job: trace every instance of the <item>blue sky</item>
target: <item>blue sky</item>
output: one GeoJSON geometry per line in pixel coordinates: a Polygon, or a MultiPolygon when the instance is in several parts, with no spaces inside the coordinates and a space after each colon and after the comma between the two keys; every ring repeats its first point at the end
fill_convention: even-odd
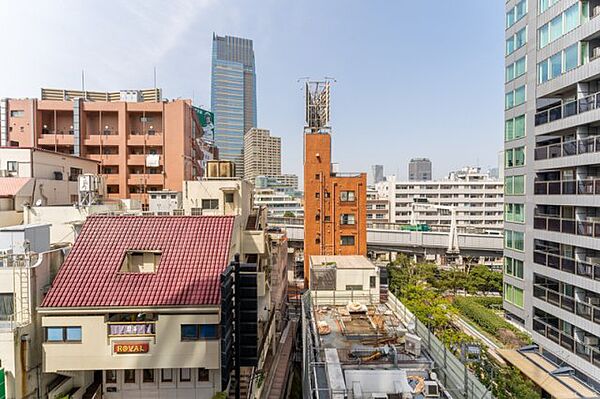
{"type": "Polygon", "coordinates": [[[337,79],[332,92],[332,116],[334,160],[340,163],[342,171],[367,171],[372,164],[382,163],[386,173],[406,177],[407,162],[412,157],[428,157],[433,161],[434,176],[442,178],[448,171],[467,165],[495,167],[502,144],[503,87],[504,3],[498,0],[368,1],[341,0],[335,1],[235,1],[231,0],[157,1],[18,1],[0,0],[0,36],[6,38],[0,71],[0,97],[37,97],[40,87],[79,88],[81,84],[81,69],[85,69],[86,88],[90,90],[112,90],[153,86],[153,66],[157,66],[158,84],[169,98],[193,98],[196,104],[210,105],[210,65],[212,32],[246,37],[254,40],[257,68],[259,126],[282,138],[284,172],[302,174],[303,93],[298,78],[331,76],[337,79]]]}

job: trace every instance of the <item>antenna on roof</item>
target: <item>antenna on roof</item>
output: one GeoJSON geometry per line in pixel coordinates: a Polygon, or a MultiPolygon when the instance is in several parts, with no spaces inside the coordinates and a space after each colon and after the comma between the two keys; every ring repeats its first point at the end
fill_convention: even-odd
{"type": "Polygon", "coordinates": [[[81,78],[82,92],[86,93],[85,92],[85,80],[84,69],[82,69],[81,72],[81,78]]]}

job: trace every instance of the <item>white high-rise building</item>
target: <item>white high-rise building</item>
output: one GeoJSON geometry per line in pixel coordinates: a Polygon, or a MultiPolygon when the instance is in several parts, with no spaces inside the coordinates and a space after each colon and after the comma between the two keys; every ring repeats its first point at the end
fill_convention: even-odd
{"type": "Polygon", "coordinates": [[[269,130],[265,129],[250,128],[244,136],[244,178],[253,182],[257,176],[277,176],[281,175],[281,138],[277,137],[272,137],[269,130]]]}

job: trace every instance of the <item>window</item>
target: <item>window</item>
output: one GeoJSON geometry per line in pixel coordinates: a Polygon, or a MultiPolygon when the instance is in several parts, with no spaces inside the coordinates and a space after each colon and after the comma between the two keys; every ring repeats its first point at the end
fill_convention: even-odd
{"type": "Polygon", "coordinates": [[[512,8],[506,13],[506,28],[510,27],[525,16],[527,12],[527,0],[521,0],[512,8]]]}
{"type": "Polygon", "coordinates": [[[159,267],[161,255],[161,251],[139,250],[131,250],[126,252],[120,271],[122,273],[155,273],[159,267]]]}
{"type": "MultiPolygon", "coordinates": [[[[580,8],[581,1],[570,7],[566,10],[538,29],[539,48],[543,48],[567,33],[575,29],[580,25],[585,13],[585,8],[580,8]]],[[[587,5],[582,5],[582,7],[587,7],[587,5]]]]}
{"type": "Polygon", "coordinates": [[[234,201],[234,197],[233,193],[226,193],[225,196],[225,203],[233,203],[234,201]]]}
{"type": "Polygon", "coordinates": [[[518,251],[524,251],[524,243],[523,239],[524,237],[524,233],[510,230],[505,230],[505,248],[512,249],[518,251]]]}
{"type": "Polygon", "coordinates": [[[320,174],[318,173],[316,174],[315,175],[315,180],[320,180],[320,174]]]}
{"type": "Polygon", "coordinates": [[[355,237],[353,236],[341,236],[341,241],[340,245],[344,246],[351,245],[355,245],[355,237]]]}
{"type": "Polygon", "coordinates": [[[519,59],[506,67],[505,82],[511,81],[525,74],[526,70],[526,56],[524,56],[519,59]]]}
{"type": "Polygon", "coordinates": [[[162,369],[161,372],[161,382],[173,382],[173,370],[171,369],[162,369]]]}
{"type": "Polygon", "coordinates": [[[346,291],[359,291],[363,290],[363,286],[361,285],[346,285],[345,288],[346,291]]]}
{"type": "Polygon", "coordinates": [[[154,369],[143,369],[142,374],[142,382],[145,383],[153,383],[155,382],[155,378],[154,369]]]}
{"type": "Polygon", "coordinates": [[[505,283],[504,286],[504,300],[522,309],[524,305],[523,302],[523,290],[517,287],[515,287],[509,284],[505,283]]]}
{"type": "Polygon", "coordinates": [[[206,382],[210,381],[210,373],[208,369],[203,368],[199,368],[198,371],[198,381],[201,382],[206,382]]]}
{"type": "Polygon", "coordinates": [[[505,121],[505,141],[509,141],[520,138],[525,137],[525,115],[521,115],[514,118],[505,121]]]}
{"type": "Polygon", "coordinates": [[[527,28],[528,27],[524,27],[506,40],[506,55],[509,55],[526,44],[527,28]]]}
{"type": "Polygon", "coordinates": [[[46,327],[46,342],[82,342],[82,336],[81,327],[46,327]]]}
{"type": "Polygon", "coordinates": [[[341,214],[340,221],[341,224],[344,225],[354,225],[355,223],[355,215],[353,214],[341,214]]]}
{"type": "Polygon", "coordinates": [[[202,215],[202,208],[193,207],[190,211],[192,216],[198,216],[202,215]]]}
{"type": "Polygon", "coordinates": [[[524,211],[524,204],[518,204],[506,203],[505,206],[504,220],[510,222],[514,222],[523,223],[525,222],[524,211]]]}
{"type": "Polygon", "coordinates": [[[525,85],[524,85],[512,91],[507,92],[505,95],[505,109],[509,109],[522,104],[525,102],[526,96],[525,85]]]}
{"type": "Polygon", "coordinates": [[[218,339],[218,330],[217,325],[210,325],[188,324],[181,324],[181,341],[192,341],[201,340],[218,339]]]}
{"type": "Polygon", "coordinates": [[[136,370],[134,369],[125,369],[124,372],[124,383],[129,384],[135,384],[136,382],[136,370]]]}
{"type": "Polygon", "coordinates": [[[324,221],[326,222],[330,222],[331,218],[331,217],[327,215],[327,216],[324,217],[324,221]]]}
{"type": "Polygon", "coordinates": [[[105,383],[110,384],[116,384],[117,382],[117,370],[105,370],[105,383]]]}
{"type": "Polygon", "coordinates": [[[0,321],[12,320],[12,318],[14,311],[13,307],[14,302],[12,293],[0,293],[0,321]]]}
{"type": "Polygon", "coordinates": [[[559,0],[539,0],[539,12],[541,13],[545,11],[550,7],[555,4],[559,2],[559,0]]]}
{"type": "Polygon", "coordinates": [[[515,259],[508,257],[504,257],[505,274],[521,279],[523,279],[523,261],[515,259]]]}
{"type": "Polygon", "coordinates": [[[7,168],[8,172],[17,172],[17,161],[7,161],[7,168]]]}
{"type": "Polygon", "coordinates": [[[341,191],[340,196],[340,200],[343,202],[351,202],[355,201],[355,192],[353,191],[341,191]]]}
{"type": "Polygon", "coordinates": [[[201,201],[201,205],[202,209],[218,209],[219,207],[219,203],[218,199],[202,199],[201,201]]]}
{"type": "MultiPolygon", "coordinates": [[[[542,83],[555,78],[583,64],[586,59],[582,57],[581,64],[579,60],[580,44],[576,43],[544,60],[538,64],[538,83],[542,83]]],[[[582,53],[587,52],[582,50],[582,53]]]]}
{"type": "Polygon", "coordinates": [[[10,112],[10,116],[13,117],[24,117],[24,110],[11,110],[10,112]]]}
{"type": "Polygon", "coordinates": [[[316,199],[320,198],[320,192],[316,192],[315,194],[315,198],[318,198],[316,199]]]}
{"type": "Polygon", "coordinates": [[[504,187],[506,195],[523,195],[525,192],[525,179],[524,175],[518,175],[514,176],[505,176],[505,183],[504,187]]]}
{"type": "Polygon", "coordinates": [[[376,288],[376,276],[370,276],[369,279],[369,284],[370,288],[376,288]]]}
{"type": "Polygon", "coordinates": [[[525,164],[525,147],[516,147],[518,148],[505,149],[505,167],[508,168],[524,166],[525,164]]]}
{"type": "Polygon", "coordinates": [[[180,370],[180,382],[190,382],[191,380],[191,369],[187,368],[183,368],[181,369],[180,370]]]}

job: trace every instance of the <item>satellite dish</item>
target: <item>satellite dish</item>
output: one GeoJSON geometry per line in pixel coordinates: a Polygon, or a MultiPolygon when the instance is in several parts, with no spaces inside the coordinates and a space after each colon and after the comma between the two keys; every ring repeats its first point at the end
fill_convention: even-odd
{"type": "Polygon", "coordinates": [[[42,205],[42,201],[43,200],[39,199],[35,202],[35,205],[39,207],[40,206],[42,205]]]}

